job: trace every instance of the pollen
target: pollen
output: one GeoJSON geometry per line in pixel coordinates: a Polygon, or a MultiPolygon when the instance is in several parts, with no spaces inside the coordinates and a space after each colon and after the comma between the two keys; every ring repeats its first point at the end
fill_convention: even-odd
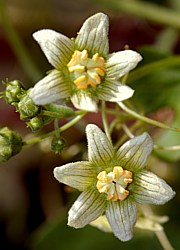
{"type": "Polygon", "coordinates": [[[105,74],[104,62],[104,58],[99,56],[98,52],[91,57],[93,58],[89,58],[87,50],[80,51],[76,50],[75,50],[73,54],[71,59],[67,65],[68,69],[70,73],[73,73],[73,81],[74,83],[78,89],[87,89],[90,85],[91,87],[95,87],[98,85],[102,82],[102,78],[105,74]]]}
{"type": "Polygon", "coordinates": [[[105,171],[100,172],[97,176],[98,181],[97,182],[96,186],[99,192],[102,193],[106,193],[107,197],[107,200],[115,201],[119,200],[123,200],[126,199],[129,194],[129,191],[127,190],[128,184],[129,184],[133,181],[132,176],[132,172],[125,170],[121,167],[119,166],[115,166],[113,169],[113,171],[108,173],[105,171]]]}

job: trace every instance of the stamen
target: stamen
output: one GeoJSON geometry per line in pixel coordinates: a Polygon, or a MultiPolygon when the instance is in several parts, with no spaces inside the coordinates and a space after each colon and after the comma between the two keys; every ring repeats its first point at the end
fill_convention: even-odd
{"type": "Polygon", "coordinates": [[[74,73],[74,78],[75,78],[74,82],[78,89],[85,89],[89,87],[87,86],[95,87],[99,84],[101,83],[102,79],[101,79],[105,74],[104,63],[104,59],[103,57],[99,57],[99,53],[94,54],[92,58],[90,58],[89,59],[87,50],[83,50],[82,52],[75,50],[70,61],[67,65],[68,69],[70,73],[74,73]]]}
{"type": "Polygon", "coordinates": [[[121,167],[120,166],[116,166],[113,168],[113,172],[111,172],[107,174],[106,171],[103,171],[98,174],[97,177],[98,180],[96,186],[99,192],[102,193],[106,193],[107,195],[107,200],[117,201],[118,200],[124,200],[129,195],[129,191],[127,190],[126,189],[129,183],[130,183],[133,181],[132,176],[132,172],[125,170],[121,167]]]}

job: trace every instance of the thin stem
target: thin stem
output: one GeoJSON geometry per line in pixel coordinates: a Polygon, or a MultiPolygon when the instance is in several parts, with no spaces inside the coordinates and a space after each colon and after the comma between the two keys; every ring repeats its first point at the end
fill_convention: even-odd
{"type": "Polygon", "coordinates": [[[31,80],[36,81],[41,77],[41,74],[32,61],[28,52],[22,41],[15,30],[7,14],[6,7],[5,9],[5,4],[3,0],[0,0],[0,21],[6,35],[6,37],[8,40],[14,52],[21,64],[25,71],[31,80]]]}
{"type": "Polygon", "coordinates": [[[155,234],[158,239],[160,243],[163,248],[163,249],[168,250],[174,250],[174,249],[171,245],[168,239],[166,234],[165,234],[164,230],[160,231],[155,231],[155,234]]]}
{"type": "Polygon", "coordinates": [[[58,130],[59,128],[58,120],[59,121],[56,117],[56,119],[54,119],[54,124],[55,134],[56,138],[60,138],[60,134],[58,130]]]}
{"type": "MultiPolygon", "coordinates": [[[[127,133],[123,133],[123,135],[121,137],[116,143],[114,147],[117,149],[119,148],[128,137],[127,133]]],[[[131,133],[137,129],[140,128],[141,121],[137,120],[139,121],[137,121],[133,124],[132,124],[130,128],[127,129],[131,132],[129,133],[131,133]]],[[[121,126],[122,127],[124,124],[121,125],[121,126]]],[[[134,136],[133,134],[130,136],[134,136]]],[[[125,126],[127,127],[126,124],[125,126]]]]}
{"type": "MultiPolygon", "coordinates": [[[[164,230],[160,230],[162,231],[156,231],[154,232],[159,241],[161,245],[164,250],[174,250],[174,249],[171,245],[164,230]]],[[[141,205],[140,208],[142,212],[145,217],[148,217],[153,215],[153,212],[150,206],[148,205],[141,205]]]]}
{"type": "Polygon", "coordinates": [[[108,9],[111,9],[117,11],[115,12],[120,11],[133,15],[155,22],[176,28],[180,29],[180,17],[179,12],[176,11],[171,9],[148,2],[135,0],[118,0],[120,1],[114,0],[110,0],[112,1],[106,0],[95,0],[93,1],[97,4],[101,4],[108,7],[108,9]]]}
{"type": "Polygon", "coordinates": [[[107,116],[106,110],[106,106],[105,101],[102,101],[102,106],[101,104],[102,112],[102,119],[105,132],[107,137],[112,144],[112,142],[110,133],[109,126],[107,116]]]}
{"type": "Polygon", "coordinates": [[[24,145],[28,145],[37,143],[41,141],[42,140],[54,135],[54,134],[58,132],[59,133],[64,131],[68,129],[74,125],[84,117],[84,116],[88,113],[84,111],[85,112],[83,112],[79,115],[77,116],[72,120],[56,130],[52,131],[48,133],[35,138],[28,140],[30,141],[26,141],[25,140],[24,145]]]}
{"type": "Polygon", "coordinates": [[[180,132],[180,128],[177,128],[171,127],[165,124],[155,120],[149,118],[141,115],[130,109],[125,105],[121,102],[118,103],[119,105],[122,109],[123,110],[133,117],[146,123],[152,124],[153,125],[164,129],[168,129],[176,132],[180,132]]]}
{"type": "Polygon", "coordinates": [[[124,131],[127,135],[128,137],[132,139],[133,137],[134,139],[134,136],[130,130],[126,125],[127,124],[123,124],[122,127],[124,131]]]}
{"type": "Polygon", "coordinates": [[[180,145],[168,146],[166,146],[154,145],[154,149],[157,150],[162,150],[173,151],[180,150],[180,145]]]}

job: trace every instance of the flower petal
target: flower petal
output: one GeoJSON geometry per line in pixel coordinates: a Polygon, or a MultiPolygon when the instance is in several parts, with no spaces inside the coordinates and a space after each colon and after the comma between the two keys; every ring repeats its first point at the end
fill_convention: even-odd
{"type": "Polygon", "coordinates": [[[103,214],[104,210],[105,212],[106,201],[98,191],[94,189],[88,189],[82,193],[81,194],[75,202],[69,211],[68,224],[68,225],[73,227],[76,228],[81,228],[88,224],[92,221],[96,219],[103,214]]]}
{"type": "Polygon", "coordinates": [[[92,112],[97,112],[98,109],[97,104],[97,100],[89,93],[86,91],[80,90],[76,92],[76,93],[71,96],[71,100],[73,104],[77,109],[84,110],[92,112]]]}
{"type": "Polygon", "coordinates": [[[81,191],[83,191],[92,184],[93,180],[96,179],[96,173],[94,167],[87,161],[79,161],[81,162],[69,163],[59,167],[56,167],[54,170],[54,175],[55,177],[58,181],[77,189],[81,191]]]}
{"type": "Polygon", "coordinates": [[[59,69],[67,64],[71,58],[72,54],[74,50],[74,43],[72,40],[65,36],[53,30],[48,29],[44,29],[36,32],[33,34],[33,38],[37,41],[48,60],[50,64],[54,66],[57,69],[59,69]]]}
{"type": "Polygon", "coordinates": [[[117,152],[117,157],[119,160],[121,166],[127,168],[128,170],[137,171],[141,170],[145,165],[147,161],[147,159],[151,152],[153,148],[153,143],[151,138],[148,133],[144,132],[142,135],[134,137],[134,138],[128,141],[120,147],[118,151],[117,152]]]}
{"type": "Polygon", "coordinates": [[[47,76],[42,79],[34,86],[30,92],[29,97],[33,100],[35,104],[39,105],[43,105],[54,102],[60,99],[63,99],[69,97],[71,92],[71,88],[70,84],[68,80],[64,78],[60,71],[56,70],[52,70],[47,76]]]}
{"type": "Polygon", "coordinates": [[[133,96],[134,90],[127,86],[120,83],[116,81],[111,82],[109,81],[110,82],[105,82],[102,87],[103,88],[99,88],[97,94],[99,99],[102,100],[113,102],[120,102],[129,98],[133,96]]]}
{"type": "Polygon", "coordinates": [[[147,204],[152,204],[161,205],[167,202],[174,197],[175,193],[169,185],[163,180],[153,173],[145,170],[141,171],[141,172],[134,176],[134,182],[130,185],[133,185],[131,187],[133,194],[134,198],[138,203],[147,204]]]}
{"type": "Polygon", "coordinates": [[[89,51],[93,54],[98,53],[102,56],[106,56],[109,50],[108,37],[108,29],[109,27],[108,18],[105,14],[101,13],[98,13],[88,18],[84,23],[82,27],[78,33],[78,35],[75,41],[79,50],[81,51],[85,49],[89,51]]]}
{"type": "Polygon", "coordinates": [[[88,124],[86,127],[86,132],[88,144],[88,156],[89,160],[97,165],[100,165],[107,164],[108,161],[112,160],[112,159],[114,155],[114,150],[112,145],[106,136],[101,130],[100,128],[93,124],[88,124]]]}
{"type": "Polygon", "coordinates": [[[126,50],[122,51],[110,54],[105,64],[106,72],[106,78],[109,79],[115,79],[119,78],[127,73],[131,70],[135,68],[137,65],[142,59],[141,55],[138,53],[134,51],[130,50],[126,50]]]}
{"type": "Polygon", "coordinates": [[[137,210],[136,205],[134,202],[127,198],[126,200],[122,201],[113,202],[109,202],[107,207],[106,214],[108,220],[110,225],[115,236],[122,241],[126,241],[130,240],[133,236],[133,228],[137,219],[137,210]]]}

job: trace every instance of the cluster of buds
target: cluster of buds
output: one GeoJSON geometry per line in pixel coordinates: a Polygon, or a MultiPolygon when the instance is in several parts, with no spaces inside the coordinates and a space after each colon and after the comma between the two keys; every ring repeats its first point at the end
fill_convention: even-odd
{"type": "Polygon", "coordinates": [[[41,115],[41,107],[35,104],[29,96],[29,90],[26,91],[18,80],[14,80],[3,84],[7,85],[6,86],[6,88],[4,92],[4,97],[8,103],[16,107],[16,111],[19,112],[21,120],[25,120],[28,127],[34,132],[38,131],[43,128],[43,126],[50,120],[46,117],[41,115]]]}
{"type": "Polygon", "coordinates": [[[7,161],[13,156],[20,152],[22,148],[22,144],[23,144],[21,136],[15,132],[11,130],[7,127],[4,127],[0,129],[0,162],[5,162],[7,161]]]}
{"type": "MultiPolygon", "coordinates": [[[[6,87],[5,92],[4,90],[3,95],[6,100],[8,104],[15,106],[17,112],[19,112],[20,118],[22,120],[26,121],[27,126],[33,131],[31,132],[36,132],[40,130],[47,124],[53,120],[55,118],[64,118],[71,117],[74,115],[74,111],[70,108],[64,105],[48,104],[44,106],[36,105],[30,97],[29,94],[31,90],[32,89],[26,90],[24,89],[22,85],[18,80],[13,80],[15,81],[10,81],[5,83],[3,82],[6,87]],[[52,115],[45,115],[44,112],[45,110],[47,113],[52,115]]],[[[51,146],[52,150],[56,153],[60,153],[65,146],[66,144],[63,138],[54,136],[56,137],[53,137],[51,146]]]]}

